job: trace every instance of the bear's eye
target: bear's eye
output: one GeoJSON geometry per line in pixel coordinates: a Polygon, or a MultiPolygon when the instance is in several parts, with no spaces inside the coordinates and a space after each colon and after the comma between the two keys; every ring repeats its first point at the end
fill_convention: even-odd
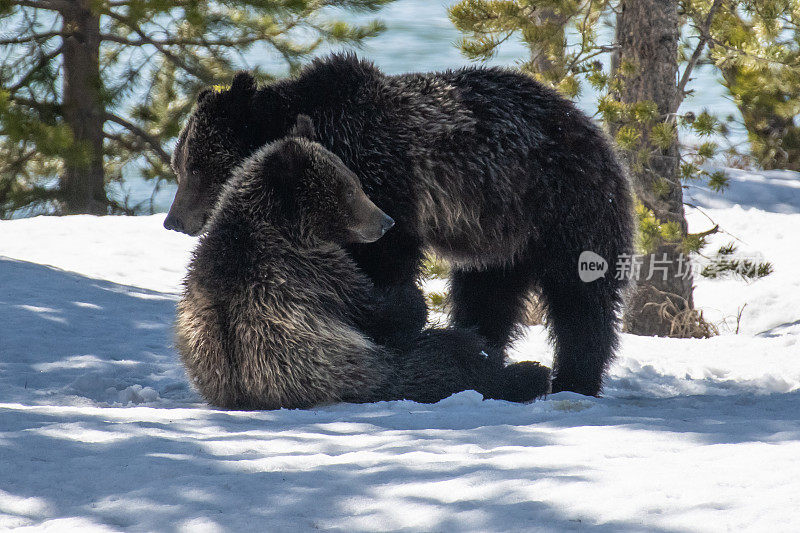
{"type": "Polygon", "coordinates": [[[355,196],[354,191],[350,190],[347,193],[346,197],[349,202],[351,202],[353,201],[355,196]]]}

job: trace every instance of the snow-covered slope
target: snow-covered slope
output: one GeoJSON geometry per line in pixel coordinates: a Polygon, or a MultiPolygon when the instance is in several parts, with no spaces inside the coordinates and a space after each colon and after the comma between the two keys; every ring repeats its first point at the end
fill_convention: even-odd
{"type": "MultiPolygon", "coordinates": [[[[529,406],[482,400],[475,392],[464,392],[433,405],[395,402],[366,405],[337,405],[307,411],[227,412],[208,408],[188,385],[171,344],[171,326],[181,278],[194,239],[161,229],[162,217],[48,217],[0,222],[0,528],[31,526],[38,529],[241,531],[338,530],[549,531],[596,529],[611,531],[795,531],[800,521],[800,278],[797,274],[800,257],[800,177],[791,173],[735,174],[730,192],[721,197],[698,190],[689,191],[699,207],[688,214],[693,231],[711,227],[707,214],[729,234],[716,235],[710,249],[735,239],[741,252],[760,253],[776,266],[773,275],[755,282],[697,279],[696,302],[723,333],[707,341],[625,337],[602,400],[562,392],[529,406]],[[737,313],[746,304],[735,335],[737,313]]],[[[545,330],[533,326],[515,347],[515,358],[552,361],[545,330]]]]}

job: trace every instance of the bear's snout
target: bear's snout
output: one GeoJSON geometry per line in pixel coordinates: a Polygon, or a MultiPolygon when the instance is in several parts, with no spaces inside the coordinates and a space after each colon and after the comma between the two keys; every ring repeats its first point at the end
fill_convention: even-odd
{"type": "Polygon", "coordinates": [[[383,217],[382,226],[381,224],[382,235],[384,235],[388,231],[395,225],[395,221],[390,217],[384,213],[383,217]]]}
{"type": "Polygon", "coordinates": [[[182,221],[177,217],[176,217],[171,214],[169,214],[165,219],[163,224],[166,229],[176,231],[183,233],[184,229],[182,221]]]}
{"type": "Polygon", "coordinates": [[[365,243],[371,243],[376,241],[385,235],[395,224],[394,220],[379,209],[373,205],[373,209],[364,220],[352,225],[348,228],[352,242],[365,243]]]}

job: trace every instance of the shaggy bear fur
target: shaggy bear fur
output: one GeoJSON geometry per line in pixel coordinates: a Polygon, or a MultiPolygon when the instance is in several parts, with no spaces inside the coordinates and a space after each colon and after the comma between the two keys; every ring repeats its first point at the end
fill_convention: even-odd
{"type": "Polygon", "coordinates": [[[632,252],[632,201],[626,176],[604,134],[571,103],[521,73],[495,68],[471,68],[435,73],[388,76],[352,55],[336,55],[315,61],[295,77],[258,89],[249,73],[237,74],[229,91],[204,92],[179,139],[173,161],[180,185],[165,226],[192,234],[201,233],[215,199],[232,169],[264,144],[284,136],[300,113],[311,116],[320,142],[360,177],[365,191],[375,204],[395,219],[398,225],[384,238],[372,244],[353,244],[347,249],[377,287],[403,287],[417,307],[423,296],[413,290],[424,248],[431,250],[452,263],[451,296],[453,324],[483,334],[500,354],[514,334],[530,290],[538,289],[555,346],[553,391],[568,390],[596,396],[617,343],[619,312],[626,281],[617,275],[617,257],[632,252]],[[610,270],[600,279],[586,284],[578,277],[578,258],[582,251],[592,251],[606,259],[610,270]]]}
{"type": "Polygon", "coordinates": [[[365,196],[356,176],[333,154],[304,138],[290,137],[265,146],[243,164],[225,188],[191,261],[183,298],[178,306],[177,345],[190,377],[207,401],[221,407],[247,409],[301,408],[339,401],[358,402],[398,399],[433,402],[465,389],[474,389],[491,398],[525,402],[549,392],[549,370],[534,363],[519,363],[505,367],[486,357],[484,341],[475,334],[454,330],[428,330],[403,339],[394,333],[409,329],[403,322],[420,320],[401,304],[407,295],[391,290],[378,293],[340,244],[377,241],[393,222],[365,196]]]}

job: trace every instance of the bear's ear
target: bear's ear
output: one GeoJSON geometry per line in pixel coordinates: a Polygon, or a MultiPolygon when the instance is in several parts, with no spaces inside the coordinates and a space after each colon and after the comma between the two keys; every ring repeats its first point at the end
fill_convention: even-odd
{"type": "Polygon", "coordinates": [[[230,89],[231,93],[239,95],[243,95],[253,93],[256,88],[256,82],[252,74],[246,71],[238,71],[235,75],[232,81],[230,89]]]}
{"type": "Polygon", "coordinates": [[[300,177],[305,171],[309,164],[309,158],[306,152],[297,141],[289,140],[281,141],[281,147],[279,152],[278,165],[273,174],[272,185],[277,192],[285,197],[292,198],[300,180],[300,177]]]}
{"type": "Polygon", "coordinates": [[[209,96],[213,93],[213,89],[208,88],[210,89],[205,89],[200,92],[197,97],[197,103],[200,104],[207,100],[209,96]]]}
{"type": "Polygon", "coordinates": [[[316,134],[312,119],[308,116],[304,114],[298,114],[295,124],[289,132],[289,136],[296,137],[302,137],[311,140],[316,140],[316,134]]]}

